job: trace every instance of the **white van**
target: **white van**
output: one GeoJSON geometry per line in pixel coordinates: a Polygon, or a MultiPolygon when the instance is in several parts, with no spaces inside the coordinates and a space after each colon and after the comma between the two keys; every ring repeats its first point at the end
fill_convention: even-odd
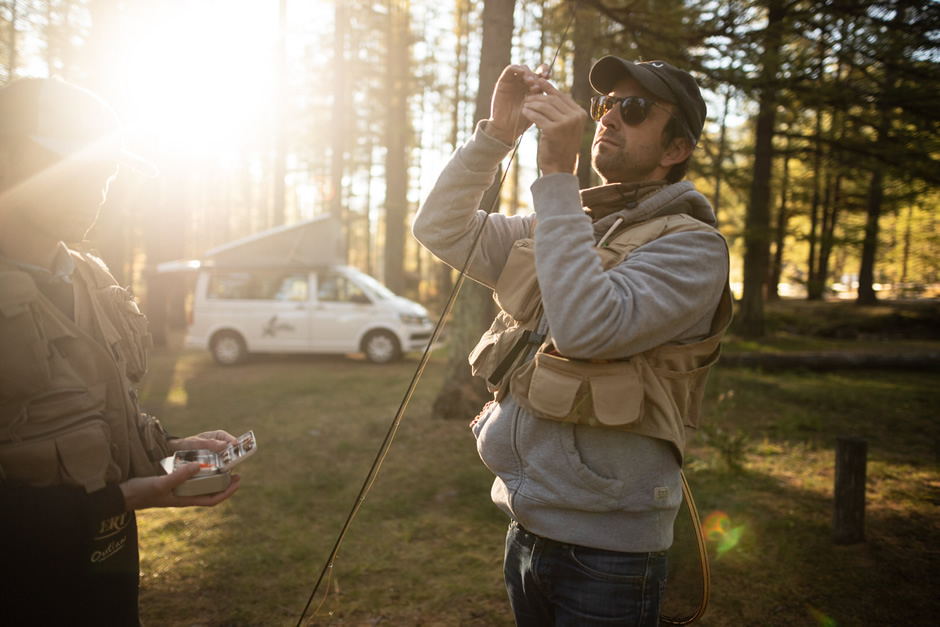
{"type": "MultiPolygon", "coordinates": [[[[209,349],[218,363],[228,365],[239,363],[250,353],[363,353],[373,363],[386,363],[400,358],[404,352],[423,350],[432,335],[433,325],[425,308],[419,304],[396,295],[374,278],[348,266],[312,262],[329,260],[331,246],[323,243],[335,241],[335,226],[315,220],[273,230],[208,251],[204,260],[182,264],[189,270],[198,270],[186,346],[209,349]]],[[[171,262],[158,267],[163,272],[180,270],[180,262],[171,262]]]]}

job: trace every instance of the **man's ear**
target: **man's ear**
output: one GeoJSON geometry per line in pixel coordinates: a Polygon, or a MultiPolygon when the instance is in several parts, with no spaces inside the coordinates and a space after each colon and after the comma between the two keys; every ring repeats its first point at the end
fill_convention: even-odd
{"type": "Polygon", "coordinates": [[[688,139],[681,137],[675,137],[663,153],[660,165],[664,167],[669,168],[676,164],[681,163],[687,159],[692,153],[694,147],[688,139]]]}

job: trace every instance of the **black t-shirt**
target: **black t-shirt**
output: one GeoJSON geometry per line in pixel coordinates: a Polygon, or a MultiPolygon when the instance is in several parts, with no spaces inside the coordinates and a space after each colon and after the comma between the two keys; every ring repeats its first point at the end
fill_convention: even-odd
{"type": "Polygon", "coordinates": [[[0,594],[5,598],[0,613],[0,622],[12,625],[78,624],[87,625],[138,625],[138,596],[139,562],[135,513],[124,511],[124,501],[119,486],[112,485],[88,495],[84,489],[62,486],[43,488],[0,488],[0,594]]]}

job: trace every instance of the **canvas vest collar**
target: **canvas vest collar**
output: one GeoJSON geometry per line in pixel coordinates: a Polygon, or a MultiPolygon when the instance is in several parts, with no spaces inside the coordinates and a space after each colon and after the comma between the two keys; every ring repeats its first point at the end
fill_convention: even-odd
{"type": "Polygon", "coordinates": [[[658,192],[668,184],[664,179],[650,182],[630,183],[614,183],[585,189],[581,191],[581,201],[586,213],[595,221],[616,212],[636,207],[644,200],[658,192]]]}

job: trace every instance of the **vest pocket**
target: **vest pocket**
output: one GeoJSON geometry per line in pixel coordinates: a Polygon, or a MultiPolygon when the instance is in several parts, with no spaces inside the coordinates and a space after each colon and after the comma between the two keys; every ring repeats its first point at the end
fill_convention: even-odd
{"type": "Polygon", "coordinates": [[[110,432],[106,423],[96,416],[86,416],[84,422],[72,428],[37,439],[0,445],[0,466],[7,486],[45,487],[59,485],[82,486],[90,493],[105,487],[107,481],[119,479],[118,467],[111,460],[110,432]]]}
{"type": "Polygon", "coordinates": [[[649,359],[651,370],[660,383],[656,393],[651,395],[651,402],[665,413],[680,416],[685,427],[697,428],[701,418],[701,411],[709,370],[717,361],[720,354],[720,347],[717,336],[713,342],[710,338],[695,345],[714,349],[704,358],[678,352],[674,346],[668,346],[654,352],[654,358],[649,359]]]}
{"type": "Polygon", "coordinates": [[[590,382],[594,413],[598,421],[605,426],[621,426],[630,424],[639,420],[644,396],[644,391],[640,376],[630,361],[609,364],[608,373],[591,377],[590,382]]]}
{"type": "Polygon", "coordinates": [[[534,359],[519,369],[513,379],[513,394],[519,404],[538,417],[596,426],[621,427],[636,422],[642,414],[644,394],[641,377],[632,361],[621,361],[606,363],[594,363],[573,360],[539,351],[534,359]]]}
{"type": "Polygon", "coordinates": [[[564,371],[558,358],[542,353],[538,353],[533,360],[534,364],[528,389],[528,401],[534,410],[550,418],[558,420],[565,420],[571,413],[584,380],[579,376],[564,371]]]}
{"type": "Polygon", "coordinates": [[[49,359],[50,346],[41,328],[39,312],[36,303],[40,294],[33,280],[23,272],[0,272],[0,354],[0,398],[4,397],[9,400],[30,396],[47,388],[51,382],[49,359]]]}
{"type": "Polygon", "coordinates": [[[107,312],[107,316],[115,328],[116,336],[107,338],[125,364],[127,377],[133,382],[139,382],[147,371],[147,359],[146,352],[152,345],[152,338],[148,330],[148,321],[140,311],[131,294],[116,284],[100,290],[100,299],[107,312]]]}
{"type": "Polygon", "coordinates": [[[469,355],[469,361],[472,374],[484,378],[490,392],[496,392],[502,387],[505,377],[505,373],[495,380],[494,374],[504,361],[510,354],[518,341],[523,338],[529,326],[523,326],[505,311],[499,311],[489,330],[486,331],[469,355]]]}

